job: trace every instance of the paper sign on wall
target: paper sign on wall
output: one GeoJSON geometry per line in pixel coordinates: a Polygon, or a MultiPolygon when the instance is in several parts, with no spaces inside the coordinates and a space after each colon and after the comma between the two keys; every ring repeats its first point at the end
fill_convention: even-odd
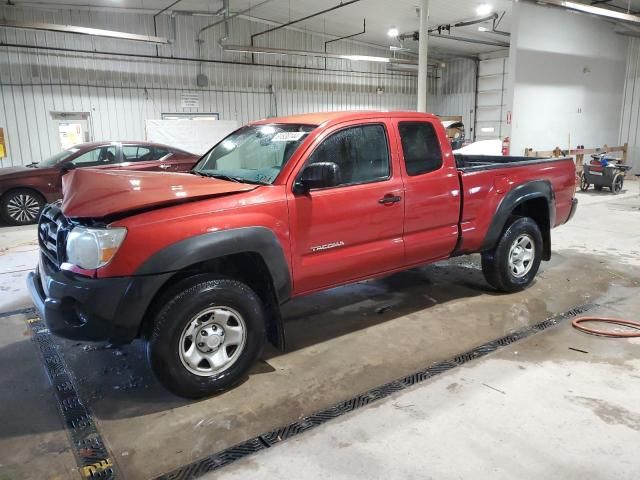
{"type": "Polygon", "coordinates": [[[198,93],[181,93],[181,104],[182,108],[200,108],[200,97],[198,93]]]}
{"type": "Polygon", "coordinates": [[[2,158],[6,157],[6,150],[4,132],[3,128],[0,128],[0,158],[2,158]]]}

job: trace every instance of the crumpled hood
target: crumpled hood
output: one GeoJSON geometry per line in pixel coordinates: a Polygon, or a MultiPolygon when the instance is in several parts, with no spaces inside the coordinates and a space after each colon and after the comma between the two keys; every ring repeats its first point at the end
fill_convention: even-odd
{"type": "Polygon", "coordinates": [[[120,213],[180,203],[190,200],[253,190],[257,185],[237,183],[198,176],[193,174],[115,170],[76,169],[63,176],[63,199],[62,210],[65,216],[73,218],[100,218],[120,213]]]}

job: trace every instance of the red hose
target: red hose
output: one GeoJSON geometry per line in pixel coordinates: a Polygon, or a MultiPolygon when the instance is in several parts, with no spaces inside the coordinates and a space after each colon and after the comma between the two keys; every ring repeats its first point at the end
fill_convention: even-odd
{"type": "Polygon", "coordinates": [[[627,338],[640,337],[640,322],[638,322],[608,317],[580,317],[573,320],[572,323],[573,327],[589,334],[613,338],[627,338]],[[600,322],[618,325],[631,328],[637,330],[636,332],[615,332],[587,327],[581,324],[584,322],[600,322]]]}

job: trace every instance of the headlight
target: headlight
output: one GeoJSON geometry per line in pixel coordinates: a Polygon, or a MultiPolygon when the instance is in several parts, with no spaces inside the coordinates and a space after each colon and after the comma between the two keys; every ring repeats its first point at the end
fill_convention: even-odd
{"type": "Polygon", "coordinates": [[[99,228],[75,227],[70,233],[67,239],[66,249],[67,261],[84,269],[97,269],[107,264],[113,257],[122,243],[126,235],[126,228],[99,228]]]}

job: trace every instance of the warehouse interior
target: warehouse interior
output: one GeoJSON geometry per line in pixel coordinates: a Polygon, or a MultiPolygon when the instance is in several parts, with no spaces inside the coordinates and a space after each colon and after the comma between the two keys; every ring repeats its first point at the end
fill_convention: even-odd
{"type": "MultiPolygon", "coordinates": [[[[0,10],[0,479],[89,478],[351,479],[360,478],[637,478],[640,425],[640,106],[640,0],[6,0],[0,10]],[[158,303],[195,277],[212,274],[239,282],[264,309],[264,348],[238,379],[206,395],[177,395],[157,371],[160,332],[173,311],[158,303]],[[342,123],[357,127],[358,121],[397,127],[385,140],[362,133],[361,149],[376,163],[385,146],[390,167],[373,182],[336,183],[316,197],[294,165],[342,123]],[[46,314],[55,309],[87,323],[84,307],[124,318],[123,304],[100,281],[122,282],[135,265],[135,279],[164,275],[171,279],[153,290],[151,307],[142,301],[147,287],[133,281],[123,290],[142,324],[128,341],[58,334],[46,314]],[[259,129],[248,158],[270,141],[285,145],[283,163],[242,182],[237,169],[210,176],[205,169],[251,129],[259,129]],[[487,272],[502,247],[487,243],[493,227],[501,240],[523,216],[541,226],[530,247],[511,246],[508,256],[521,262],[528,284],[507,291],[487,272]],[[441,169],[418,177],[410,172],[401,124],[421,119],[437,128],[441,169]],[[96,267],[82,267],[87,257],[71,255],[72,235],[101,229],[125,232],[99,252],[96,267]],[[199,263],[197,272],[172,268],[201,248],[211,253],[224,246],[233,254],[199,263]],[[384,217],[368,213],[362,198],[338,192],[379,189],[384,217]],[[272,215],[277,249],[263,235],[255,247],[246,247],[248,230],[264,229],[272,215]],[[40,283],[54,226],[57,278],[40,283]],[[365,233],[395,236],[388,244],[351,245],[365,233]],[[66,280],[74,282],[73,305],[51,293],[66,280]],[[420,245],[411,243],[411,229],[432,222],[420,245]],[[243,234],[206,246],[204,239],[240,230],[243,234]],[[273,267],[281,258],[287,281],[281,290],[273,267]],[[539,196],[529,207],[502,211],[508,201],[527,202],[539,196]],[[231,265],[238,254],[259,258],[264,247],[265,259],[231,265]],[[527,247],[534,250],[540,270],[524,262],[527,247]],[[265,141],[267,129],[294,123],[265,141]],[[160,187],[170,188],[171,201],[160,200],[160,187]],[[442,252],[420,258],[421,248],[442,252]]],[[[325,181],[339,161],[326,156],[316,182],[325,181]]],[[[215,328],[197,318],[190,327],[217,340],[215,328]]],[[[253,334],[245,332],[229,366],[243,356],[253,334]]],[[[201,363],[190,365],[181,352],[184,370],[203,378],[201,363]]],[[[226,329],[244,328],[246,318],[226,329]]],[[[191,301],[207,297],[204,288],[191,301]]]]}

